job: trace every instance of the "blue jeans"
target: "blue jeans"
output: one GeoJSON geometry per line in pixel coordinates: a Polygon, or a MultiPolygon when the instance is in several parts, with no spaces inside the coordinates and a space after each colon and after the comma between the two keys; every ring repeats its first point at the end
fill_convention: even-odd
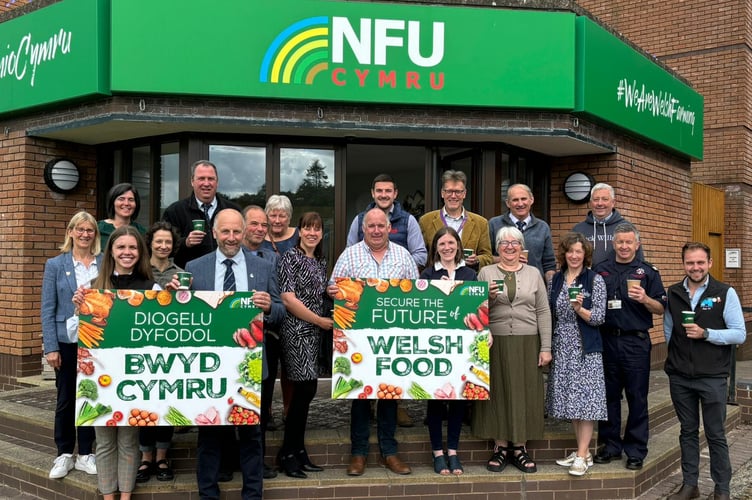
{"type": "Polygon", "coordinates": [[[636,335],[625,335],[619,336],[603,333],[603,358],[608,417],[609,421],[599,421],[598,438],[600,443],[604,444],[604,450],[611,454],[620,454],[624,451],[629,458],[644,459],[648,451],[649,425],[648,402],[651,342],[647,334],[642,338],[636,335]],[[625,394],[629,410],[623,440],[621,436],[621,392],[625,394]]]}
{"type": "Polygon", "coordinates": [[[732,471],[724,428],[726,416],[727,378],[688,378],[673,374],[669,376],[671,397],[680,426],[681,465],[684,485],[697,486],[698,480],[700,455],[699,434],[700,417],[699,413],[702,408],[702,420],[710,453],[710,473],[715,485],[715,491],[721,493],[729,493],[732,471]]]}
{"type": "MultiPolygon", "coordinates": [[[[351,417],[351,455],[356,456],[368,456],[369,446],[371,409],[369,400],[352,400],[351,417]]],[[[395,438],[397,406],[397,402],[393,400],[378,400],[377,405],[377,436],[381,455],[385,457],[397,454],[397,442],[395,438]]]]}

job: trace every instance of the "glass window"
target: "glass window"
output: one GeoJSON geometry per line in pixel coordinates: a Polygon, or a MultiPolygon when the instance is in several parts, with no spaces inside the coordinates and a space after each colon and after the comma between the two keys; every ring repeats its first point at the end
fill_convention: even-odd
{"type": "Polygon", "coordinates": [[[241,209],[252,204],[264,207],[266,196],[266,147],[225,145],[209,145],[209,160],[216,165],[218,173],[218,193],[222,196],[239,205],[241,209]]]}
{"type": "Polygon", "coordinates": [[[161,218],[165,210],[170,204],[179,199],[179,142],[167,143],[161,145],[160,158],[160,201],[158,218],[161,218]]]}
{"type": "Polygon", "coordinates": [[[326,149],[296,148],[286,147],[280,149],[280,193],[289,197],[293,206],[293,215],[290,225],[296,227],[301,214],[310,211],[318,212],[321,216],[324,224],[324,253],[331,267],[334,253],[334,173],[335,151],[326,149]]]}
{"type": "Polygon", "coordinates": [[[421,146],[371,145],[352,144],[347,146],[347,182],[348,190],[346,204],[347,230],[349,230],[352,220],[372,202],[371,189],[373,179],[380,174],[389,174],[396,181],[398,194],[397,200],[407,212],[418,218],[426,211],[425,189],[426,179],[426,148],[421,146]]]}
{"type": "Polygon", "coordinates": [[[140,199],[140,211],[136,221],[148,228],[150,224],[151,200],[151,187],[150,183],[151,177],[151,146],[143,146],[133,148],[133,153],[131,179],[131,183],[138,192],[140,199]]]}

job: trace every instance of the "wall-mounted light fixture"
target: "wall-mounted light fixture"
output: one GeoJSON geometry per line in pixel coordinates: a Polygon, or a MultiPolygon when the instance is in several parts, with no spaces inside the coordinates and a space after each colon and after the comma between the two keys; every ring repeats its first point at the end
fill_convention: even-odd
{"type": "Polygon", "coordinates": [[[584,203],[588,201],[590,196],[590,190],[595,184],[594,178],[588,174],[581,172],[576,172],[569,175],[565,180],[563,187],[564,194],[569,201],[576,203],[584,203]]]}
{"type": "Polygon", "coordinates": [[[72,192],[78,185],[80,177],[77,165],[68,159],[59,158],[49,161],[46,165],[44,171],[44,180],[47,186],[52,190],[56,192],[66,194],[72,192]]]}

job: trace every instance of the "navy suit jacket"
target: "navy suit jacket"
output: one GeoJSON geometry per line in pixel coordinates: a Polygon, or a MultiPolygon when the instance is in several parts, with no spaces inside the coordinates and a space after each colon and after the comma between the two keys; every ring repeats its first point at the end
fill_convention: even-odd
{"type": "MultiPolygon", "coordinates": [[[[41,318],[44,354],[59,351],[59,342],[69,343],[66,323],[68,318],[74,316],[75,310],[72,299],[77,287],[76,279],[71,252],[65,252],[47,261],[44,270],[42,288],[41,318]]],[[[95,257],[98,269],[101,269],[102,254],[95,257]]]]}
{"type": "MultiPolygon", "coordinates": [[[[242,251],[246,261],[246,270],[248,274],[248,289],[243,291],[257,290],[269,292],[271,299],[271,309],[269,313],[264,315],[265,327],[275,329],[279,327],[286,313],[279,292],[276,267],[270,260],[254,255],[243,247],[242,251]]],[[[215,270],[217,250],[212,252],[187,263],[185,269],[193,275],[192,289],[215,291],[215,270]]],[[[266,360],[264,356],[263,377],[267,374],[266,360]]]]}

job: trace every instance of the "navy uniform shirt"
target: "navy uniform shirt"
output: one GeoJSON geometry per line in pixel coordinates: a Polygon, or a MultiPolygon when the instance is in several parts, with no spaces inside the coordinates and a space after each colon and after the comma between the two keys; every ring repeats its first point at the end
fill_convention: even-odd
{"type": "Polygon", "coordinates": [[[608,259],[596,265],[593,270],[601,275],[606,283],[607,293],[607,308],[605,321],[601,328],[616,328],[627,331],[641,331],[646,332],[653,327],[653,314],[647,309],[645,305],[629,298],[627,291],[627,279],[640,279],[640,285],[648,296],[660,302],[666,308],[666,295],[659,272],[655,267],[636,258],[632,262],[625,264],[615,262],[615,255],[611,255],[608,259]],[[621,301],[621,308],[615,308],[615,301],[621,301]]]}

